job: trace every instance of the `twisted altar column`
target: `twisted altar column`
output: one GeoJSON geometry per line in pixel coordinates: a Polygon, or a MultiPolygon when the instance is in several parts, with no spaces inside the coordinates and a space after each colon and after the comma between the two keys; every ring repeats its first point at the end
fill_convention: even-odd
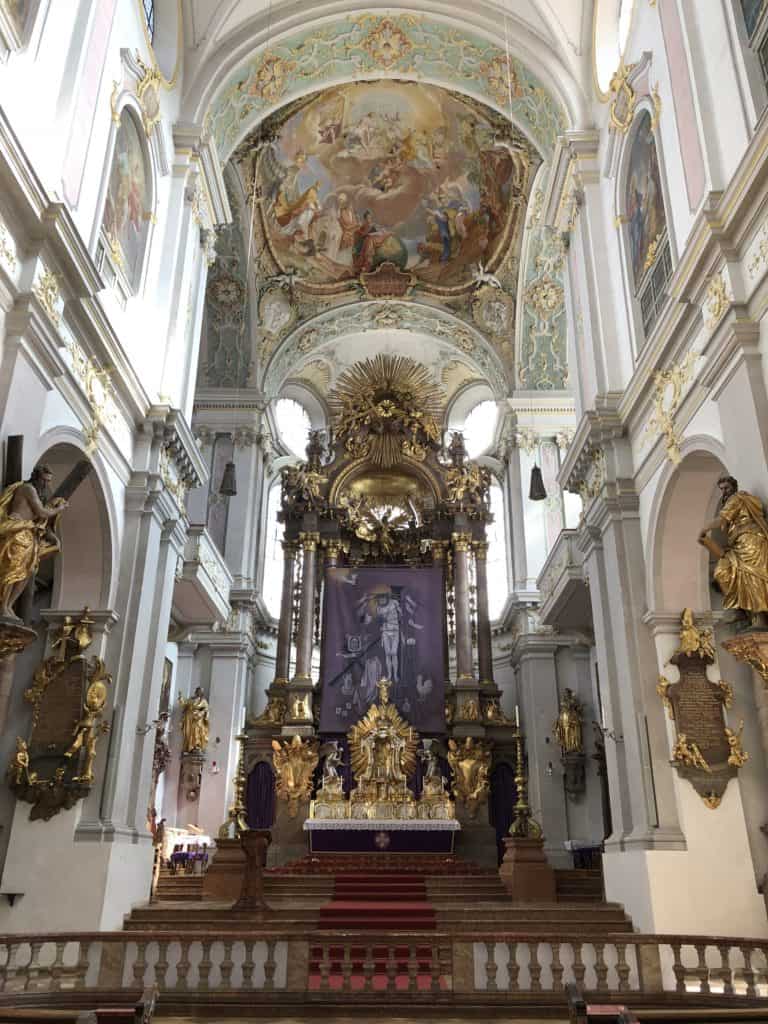
{"type": "Polygon", "coordinates": [[[487,561],[488,541],[479,541],[474,544],[475,556],[477,599],[477,628],[479,678],[481,685],[494,686],[493,670],[491,626],[489,613],[487,571],[487,561]]]}
{"type": "Polygon", "coordinates": [[[456,659],[457,684],[473,682],[472,636],[470,614],[469,589],[469,552],[471,544],[471,535],[467,533],[453,533],[452,538],[454,557],[454,599],[456,659]]]}
{"type": "Polygon", "coordinates": [[[293,588],[296,559],[298,548],[297,543],[290,541],[283,541],[284,562],[281,601],[276,651],[275,678],[272,685],[286,685],[288,681],[290,658],[293,588]]]}
{"type": "Polygon", "coordinates": [[[312,656],[315,597],[317,550],[320,535],[316,533],[300,533],[299,538],[303,551],[302,585],[296,648],[296,668],[292,683],[311,683],[311,660],[312,656]]]}

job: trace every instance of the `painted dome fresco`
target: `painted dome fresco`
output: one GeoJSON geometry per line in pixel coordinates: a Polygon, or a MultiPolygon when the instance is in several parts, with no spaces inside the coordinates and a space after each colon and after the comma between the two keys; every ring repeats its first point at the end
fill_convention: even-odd
{"type": "Polygon", "coordinates": [[[473,286],[478,265],[493,271],[515,241],[538,158],[523,136],[488,108],[440,88],[396,81],[356,83],[326,90],[275,115],[260,131],[258,149],[253,136],[238,151],[245,170],[255,162],[261,227],[276,264],[311,285],[338,288],[386,264],[409,276],[425,291],[458,293],[473,286]]]}

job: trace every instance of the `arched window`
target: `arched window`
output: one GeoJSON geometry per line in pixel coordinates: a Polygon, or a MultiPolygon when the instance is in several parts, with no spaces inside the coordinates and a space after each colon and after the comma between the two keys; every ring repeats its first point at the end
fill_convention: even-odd
{"type": "Polygon", "coordinates": [[[154,0],[142,0],[143,11],[151,42],[154,41],[155,23],[155,7],[154,0]]]}
{"type": "Polygon", "coordinates": [[[305,455],[309,431],[312,425],[306,410],[300,403],[293,399],[283,398],[276,403],[275,410],[275,420],[279,436],[282,442],[291,453],[303,459],[305,455]]]}
{"type": "Polygon", "coordinates": [[[494,480],[490,488],[490,507],[494,520],[487,528],[488,549],[487,560],[489,615],[492,620],[498,619],[502,612],[509,593],[503,492],[499,483],[494,480]]]}
{"type": "Polygon", "coordinates": [[[101,229],[107,255],[111,264],[119,273],[134,294],[139,290],[151,216],[151,174],[145,146],[142,140],[143,132],[133,114],[125,107],[120,116],[110,171],[101,229]]]}
{"type": "Polygon", "coordinates": [[[640,114],[636,123],[629,153],[624,202],[627,224],[630,261],[635,295],[640,305],[643,329],[647,336],[657,318],[666,295],[666,287],[672,271],[670,249],[656,146],[650,113],[645,109],[640,114]]]}
{"type": "Polygon", "coordinates": [[[262,596],[269,614],[275,619],[279,618],[280,614],[283,568],[283,558],[282,541],[284,533],[284,526],[276,520],[280,505],[281,488],[278,480],[271,488],[268,495],[265,528],[265,546],[262,596]]]}
{"type": "Polygon", "coordinates": [[[467,453],[470,458],[474,458],[486,452],[491,445],[494,439],[498,415],[496,404],[490,400],[485,400],[474,406],[466,417],[463,428],[463,434],[467,453]]]}

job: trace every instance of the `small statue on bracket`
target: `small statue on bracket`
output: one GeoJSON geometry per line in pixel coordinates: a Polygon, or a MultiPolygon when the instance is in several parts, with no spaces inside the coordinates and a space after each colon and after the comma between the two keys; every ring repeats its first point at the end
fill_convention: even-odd
{"type": "Polygon", "coordinates": [[[581,703],[575,696],[570,688],[565,688],[560,703],[559,715],[553,726],[554,737],[560,746],[563,754],[583,754],[583,734],[582,707],[581,703]]]}
{"type": "Polygon", "coordinates": [[[204,695],[202,688],[198,686],[191,698],[185,700],[183,696],[179,694],[179,702],[182,708],[182,721],[183,753],[203,753],[207,749],[209,737],[209,705],[204,695]]]}

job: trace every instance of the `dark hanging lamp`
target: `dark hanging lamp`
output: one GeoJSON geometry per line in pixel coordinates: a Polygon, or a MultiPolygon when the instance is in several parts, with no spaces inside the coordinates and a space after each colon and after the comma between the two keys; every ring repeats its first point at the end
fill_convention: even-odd
{"type": "Polygon", "coordinates": [[[235,496],[237,492],[236,474],[235,463],[229,460],[225,465],[219,490],[219,494],[223,496],[230,497],[235,496]]]}
{"type": "Polygon", "coordinates": [[[541,470],[538,465],[534,465],[531,470],[529,497],[530,501],[541,501],[547,499],[547,493],[544,484],[541,470]]]}

